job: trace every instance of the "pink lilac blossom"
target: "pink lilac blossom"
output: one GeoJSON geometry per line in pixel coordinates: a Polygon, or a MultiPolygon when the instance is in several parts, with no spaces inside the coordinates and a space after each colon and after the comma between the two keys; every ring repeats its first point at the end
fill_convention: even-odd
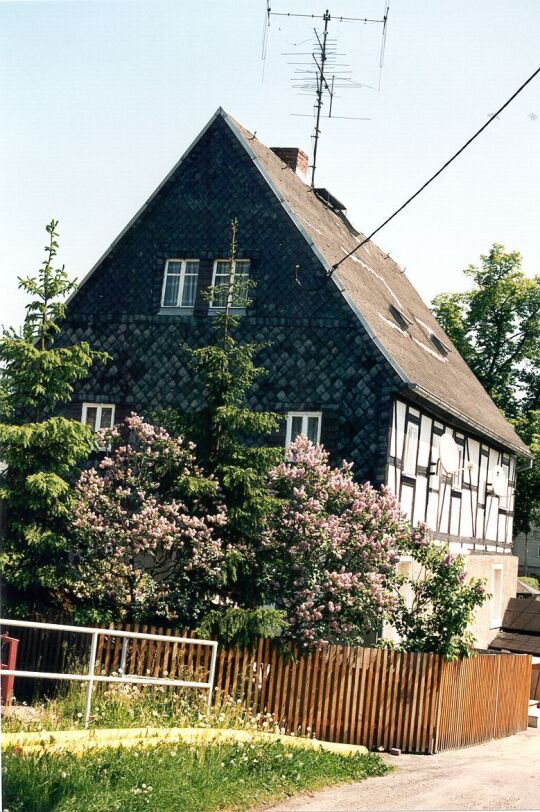
{"type": "Polygon", "coordinates": [[[224,555],[218,529],[227,521],[224,509],[218,506],[210,513],[208,506],[193,498],[189,509],[180,495],[182,479],[188,477],[212,485],[196,466],[192,444],[186,444],[182,438],[171,438],[164,429],[147,424],[140,416],[132,414],[123,425],[101,433],[97,441],[109,450],[97,466],[83,472],[76,486],[77,497],[73,518],[74,527],[86,547],[86,577],[81,584],[78,596],[97,600],[116,609],[130,619],[149,611],[174,619],[178,618],[182,608],[194,607],[190,593],[200,598],[211,595],[220,579],[224,555]],[[168,493],[163,493],[163,481],[166,477],[173,484],[168,493]]]}
{"type": "Polygon", "coordinates": [[[329,456],[322,446],[313,444],[302,435],[289,447],[287,460],[270,472],[271,485],[282,501],[276,517],[264,538],[264,544],[270,555],[270,588],[275,604],[286,609],[292,637],[303,646],[322,646],[328,643],[361,643],[366,632],[379,626],[382,616],[391,612],[396,600],[396,567],[400,550],[411,545],[420,546],[430,542],[427,529],[422,527],[412,529],[388,488],[374,489],[369,483],[361,485],[353,480],[351,463],[344,463],[338,469],[329,466],[329,456]]]}

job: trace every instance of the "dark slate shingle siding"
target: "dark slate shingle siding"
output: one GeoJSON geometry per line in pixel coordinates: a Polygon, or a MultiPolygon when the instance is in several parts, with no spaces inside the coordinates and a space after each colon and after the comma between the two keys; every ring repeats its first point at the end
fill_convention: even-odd
{"type": "Polygon", "coordinates": [[[242,322],[239,334],[243,340],[269,342],[270,346],[260,351],[257,361],[270,372],[255,385],[249,396],[250,407],[284,412],[288,410],[322,410],[323,418],[322,439],[332,451],[334,460],[345,458],[353,460],[359,478],[381,482],[384,477],[392,398],[401,385],[395,373],[378,351],[331,281],[327,281],[320,263],[225,122],[218,118],[132,227],[126,233],[70,303],[63,341],[88,340],[94,348],[107,350],[114,358],[108,366],[96,369],[75,394],[74,401],[110,401],[141,411],[170,406],[190,411],[201,405],[201,390],[190,369],[182,345],[201,346],[213,340],[212,320],[200,299],[192,316],[158,315],[166,257],[198,257],[204,260],[228,256],[231,218],[239,220],[239,256],[252,259],[252,275],[257,283],[253,305],[242,322]]]}

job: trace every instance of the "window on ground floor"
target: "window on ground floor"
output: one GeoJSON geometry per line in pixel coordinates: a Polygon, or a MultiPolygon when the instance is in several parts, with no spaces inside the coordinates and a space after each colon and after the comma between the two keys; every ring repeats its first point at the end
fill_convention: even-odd
{"type": "Polygon", "coordinates": [[[491,614],[491,628],[500,627],[502,623],[502,612],[503,608],[502,604],[503,600],[503,564],[494,564],[492,567],[491,592],[492,597],[490,602],[491,614]]]}
{"type": "Polygon", "coordinates": [[[114,421],[115,405],[111,404],[85,403],[82,406],[82,413],[81,422],[91,427],[93,431],[97,431],[113,427],[114,421]]]}
{"type": "Polygon", "coordinates": [[[322,416],[322,412],[289,412],[286,417],[287,421],[286,434],[286,448],[301,434],[307,436],[309,440],[315,444],[320,443],[322,416]]]}

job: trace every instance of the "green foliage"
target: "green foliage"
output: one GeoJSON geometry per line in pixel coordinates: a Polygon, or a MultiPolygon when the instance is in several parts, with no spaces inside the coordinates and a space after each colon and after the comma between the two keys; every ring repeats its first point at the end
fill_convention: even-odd
{"type": "Polygon", "coordinates": [[[536,589],[540,590],[540,579],[530,576],[519,576],[519,580],[524,583],[536,589]]]}
{"type": "Polygon", "coordinates": [[[271,608],[245,609],[237,607],[228,607],[228,608],[212,610],[206,615],[196,631],[199,636],[214,639],[226,644],[238,644],[244,647],[249,647],[259,638],[270,639],[280,637],[287,625],[284,611],[271,608]]]}
{"type": "Polygon", "coordinates": [[[476,578],[467,579],[464,556],[454,556],[448,553],[446,546],[423,537],[418,533],[413,533],[409,540],[399,546],[400,554],[413,556],[413,572],[411,577],[397,574],[396,581],[395,605],[390,615],[390,621],[400,636],[399,648],[404,651],[437,652],[449,660],[462,656],[469,656],[473,653],[475,639],[466,629],[473,619],[475,610],[485,602],[489,596],[486,592],[483,580],[476,578]]]}
{"type": "Polygon", "coordinates": [[[375,754],[345,756],[318,748],[304,749],[254,737],[252,742],[201,743],[192,745],[183,742],[148,748],[110,748],[88,751],[82,756],[69,753],[54,754],[46,752],[24,755],[11,748],[5,753],[4,804],[12,812],[101,812],[151,810],[155,812],[212,812],[225,809],[234,812],[260,807],[300,792],[342,782],[363,780],[369,776],[386,774],[391,769],[375,754]]]}
{"type": "Polygon", "coordinates": [[[472,289],[464,292],[438,295],[433,301],[433,313],[498,406],[514,424],[517,431],[534,453],[534,465],[530,472],[520,474],[517,479],[515,532],[528,532],[534,523],[539,521],[540,507],[540,454],[538,447],[540,396],[540,275],[528,279],[521,269],[521,255],[517,252],[505,252],[503,245],[495,243],[488,254],[481,256],[482,264],[480,268],[472,265],[463,273],[474,282],[472,289]]]}
{"type": "Polygon", "coordinates": [[[33,297],[26,308],[27,314],[22,331],[4,330],[0,343],[0,440],[5,468],[0,474],[0,494],[7,511],[4,541],[0,558],[8,605],[12,611],[22,614],[40,610],[49,605],[63,603],[65,586],[72,579],[71,549],[66,526],[73,499],[70,483],[81,461],[87,458],[95,446],[91,430],[79,422],[52,415],[55,409],[70,399],[75,382],[85,377],[93,362],[106,360],[108,355],[91,350],[86,341],[70,347],[56,348],[53,343],[60,333],[59,321],[65,314],[64,297],[74,290],[75,283],[69,280],[64,268],[54,268],[52,264],[57,251],[57,222],[53,220],[47,227],[49,242],[45,249],[46,258],[36,277],[19,279],[20,287],[33,297]]]}
{"type": "Polygon", "coordinates": [[[528,278],[521,269],[521,255],[517,252],[505,252],[503,245],[495,243],[488,254],[481,256],[482,264],[481,268],[471,265],[464,273],[473,283],[472,289],[461,293],[441,294],[433,299],[433,310],[440,323],[499,407],[510,417],[518,413],[518,402],[526,381],[539,357],[540,351],[540,277],[528,278]]]}
{"type": "MultiPolygon", "coordinates": [[[[227,584],[225,594],[241,604],[257,606],[259,596],[257,586],[260,576],[260,537],[275,506],[275,500],[267,485],[267,472],[284,457],[282,449],[262,446],[260,442],[278,428],[279,416],[273,413],[253,411],[246,406],[246,393],[256,381],[266,374],[267,370],[256,365],[254,356],[265,345],[254,343],[241,343],[231,334],[239,327],[242,311],[250,305],[249,292],[255,282],[231,272],[225,284],[210,287],[203,295],[210,302],[221,302],[224,306],[213,314],[216,341],[211,345],[195,349],[185,347],[204,390],[205,407],[191,416],[174,415],[170,410],[161,416],[161,420],[171,432],[175,428],[195,442],[197,460],[205,472],[214,476],[219,483],[227,511],[225,538],[228,544],[227,584]]],[[[236,268],[238,223],[235,219],[232,223],[230,258],[231,269],[236,268]]]]}
{"type": "Polygon", "coordinates": [[[529,534],[534,527],[540,527],[540,408],[521,414],[513,423],[519,434],[528,445],[533,455],[532,466],[529,470],[519,473],[515,509],[514,534],[522,533],[529,534]]]}

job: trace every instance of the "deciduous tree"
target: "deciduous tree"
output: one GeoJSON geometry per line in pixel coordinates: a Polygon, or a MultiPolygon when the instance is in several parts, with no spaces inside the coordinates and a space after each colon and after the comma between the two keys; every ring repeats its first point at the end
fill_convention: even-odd
{"type": "Polygon", "coordinates": [[[172,620],[192,627],[209,608],[221,580],[223,560],[220,532],[225,523],[225,512],[218,506],[211,506],[216,490],[216,482],[204,476],[195,463],[192,446],[179,438],[171,438],[163,428],[155,428],[133,413],[122,425],[98,433],[99,442],[108,449],[96,467],[83,471],[77,484],[74,523],[79,540],[78,578],[74,593],[77,601],[117,620],[135,621],[151,617],[172,620]]]}

